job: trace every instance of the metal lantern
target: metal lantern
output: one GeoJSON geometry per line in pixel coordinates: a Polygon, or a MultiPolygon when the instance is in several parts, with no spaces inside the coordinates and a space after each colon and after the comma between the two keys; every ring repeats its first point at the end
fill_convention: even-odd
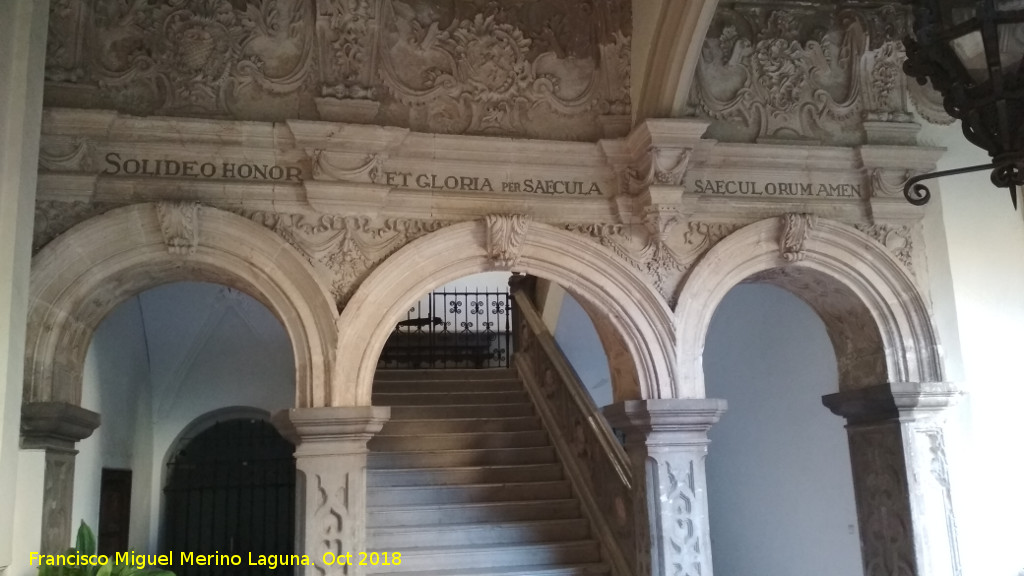
{"type": "Polygon", "coordinates": [[[904,39],[907,57],[903,70],[923,84],[928,80],[942,95],[946,113],[961,121],[964,134],[970,142],[988,151],[993,161],[989,164],[921,175],[908,180],[904,192],[907,200],[916,205],[926,204],[931,197],[928,188],[918,182],[930,178],[988,169],[992,170],[991,178],[994,185],[1009,189],[1015,209],[1017,205],[1016,187],[1024,184],[1024,22],[1024,0],[915,0],[913,35],[904,39]]]}

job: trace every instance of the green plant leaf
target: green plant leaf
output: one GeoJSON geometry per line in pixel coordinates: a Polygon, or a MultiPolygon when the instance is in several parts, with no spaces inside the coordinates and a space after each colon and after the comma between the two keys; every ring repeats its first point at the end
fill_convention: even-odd
{"type": "Polygon", "coordinates": [[[111,576],[113,564],[108,561],[107,563],[100,567],[97,572],[96,576],[111,576]]]}
{"type": "Polygon", "coordinates": [[[96,544],[94,535],[92,531],[86,523],[82,521],[79,527],[76,540],[76,547],[79,552],[89,555],[95,554],[96,548],[96,544]]]}

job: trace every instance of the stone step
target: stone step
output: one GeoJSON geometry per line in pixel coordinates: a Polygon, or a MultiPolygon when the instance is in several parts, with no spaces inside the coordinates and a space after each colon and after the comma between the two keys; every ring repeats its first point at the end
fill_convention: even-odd
{"type": "Polygon", "coordinates": [[[476,418],[534,416],[533,405],[526,403],[514,403],[510,404],[468,405],[403,406],[391,406],[391,420],[420,419],[476,418]]]}
{"type": "Polygon", "coordinates": [[[406,469],[368,470],[368,485],[371,489],[394,486],[452,485],[480,483],[521,482],[557,480],[564,478],[560,463],[547,464],[496,466],[481,466],[423,469],[412,468],[406,469]]]}
{"type": "Polygon", "coordinates": [[[469,392],[425,391],[393,393],[374,392],[372,399],[373,405],[394,406],[463,405],[525,404],[529,404],[530,399],[524,389],[516,391],[481,391],[469,392]]]}
{"type": "Polygon", "coordinates": [[[449,380],[467,381],[502,380],[518,380],[518,375],[514,368],[486,368],[484,369],[421,369],[399,370],[378,370],[375,374],[374,381],[426,381],[449,380]]]}
{"type": "Polygon", "coordinates": [[[482,418],[452,418],[444,420],[432,419],[404,418],[400,420],[390,419],[375,437],[426,434],[445,434],[497,432],[532,431],[543,430],[540,420],[534,415],[526,416],[482,418]]]}
{"type": "MultiPolygon", "coordinates": [[[[390,507],[367,507],[367,526],[373,528],[418,526],[422,527],[472,523],[499,523],[517,521],[580,518],[579,503],[574,498],[553,500],[513,501],[465,504],[390,507]]],[[[483,525],[480,529],[485,530],[487,525],[483,525]]]]}
{"type": "Polygon", "coordinates": [[[417,468],[433,468],[525,464],[553,463],[557,461],[554,448],[549,446],[539,447],[469,450],[448,450],[405,452],[371,452],[368,456],[367,465],[368,469],[417,468]]]}
{"type": "Polygon", "coordinates": [[[581,518],[567,519],[493,523],[482,526],[478,523],[445,525],[443,530],[438,530],[437,526],[376,528],[368,530],[367,545],[369,549],[398,551],[406,547],[451,546],[479,546],[497,544],[519,544],[535,542],[549,542],[586,539],[589,535],[589,526],[586,520],[581,518]]]}
{"type": "Polygon", "coordinates": [[[535,431],[464,433],[407,435],[377,435],[368,442],[370,452],[477,449],[495,449],[544,446],[551,445],[545,431],[537,430],[535,431]]]}
{"type": "Polygon", "coordinates": [[[568,481],[558,481],[437,486],[418,486],[379,488],[368,493],[368,506],[390,506],[467,503],[524,500],[566,499],[573,495],[568,481]]]}
{"type": "Polygon", "coordinates": [[[482,547],[450,547],[436,546],[425,548],[409,548],[387,552],[401,552],[401,564],[385,567],[389,572],[399,574],[418,573],[425,570],[451,570],[482,569],[500,567],[509,567],[526,564],[555,566],[564,564],[593,563],[601,561],[600,551],[595,541],[585,540],[547,543],[515,544],[498,545],[482,547]]]}
{"type": "Polygon", "coordinates": [[[523,391],[523,384],[518,379],[495,379],[493,380],[418,380],[375,380],[373,387],[374,396],[378,393],[442,392],[465,392],[488,391],[496,392],[505,391],[523,391]]]}
{"type": "Polygon", "coordinates": [[[452,569],[417,571],[413,573],[389,572],[379,572],[374,570],[381,569],[389,570],[390,567],[379,567],[367,571],[367,575],[380,576],[396,576],[400,573],[404,576],[541,576],[606,576],[610,574],[610,570],[607,565],[599,563],[587,563],[553,567],[546,565],[524,565],[486,568],[452,569]]]}

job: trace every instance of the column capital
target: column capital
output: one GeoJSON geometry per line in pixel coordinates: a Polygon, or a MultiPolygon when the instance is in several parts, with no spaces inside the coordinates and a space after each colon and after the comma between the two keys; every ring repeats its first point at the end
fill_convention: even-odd
{"type": "Polygon", "coordinates": [[[913,420],[926,416],[936,414],[954,404],[962,393],[951,382],[894,382],[831,394],[822,397],[822,403],[835,414],[846,418],[849,424],[862,424],[894,420],[913,420]]]}
{"type": "Polygon", "coordinates": [[[30,402],[22,405],[21,418],[21,447],[27,449],[43,449],[76,454],[75,443],[88,437],[100,425],[101,419],[99,414],[77,405],[61,402],[30,402]]]}
{"type": "Polygon", "coordinates": [[[705,445],[707,441],[707,432],[720,418],[727,408],[727,401],[720,399],[699,398],[701,399],[654,399],[625,401],[610,405],[603,410],[604,415],[612,426],[626,432],[626,446],[640,444],[651,446],[679,447],[695,445],[705,445]]]}
{"type": "Polygon", "coordinates": [[[365,453],[367,441],[376,434],[390,417],[390,406],[352,406],[350,407],[330,407],[296,408],[281,411],[272,416],[272,421],[282,435],[296,446],[295,457],[340,455],[365,453]]]}

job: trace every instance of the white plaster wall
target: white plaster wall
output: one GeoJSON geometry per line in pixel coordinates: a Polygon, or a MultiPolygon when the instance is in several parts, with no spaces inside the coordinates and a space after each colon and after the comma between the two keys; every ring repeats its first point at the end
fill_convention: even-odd
{"type": "Polygon", "coordinates": [[[98,327],[87,354],[83,374],[82,406],[101,415],[101,424],[92,435],[78,443],[72,516],[72,537],[83,519],[94,531],[98,528],[100,486],[102,468],[131,469],[133,462],[139,393],[149,388],[150,374],[142,314],[138,298],[132,298],[114,310],[98,327]]]}
{"type": "Polygon", "coordinates": [[[784,290],[773,286],[742,284],[730,291],[714,314],[708,333],[703,357],[708,397],[726,399],[730,406],[720,422],[711,428],[707,469],[713,561],[715,576],[862,576],[856,512],[844,422],[822,406],[821,396],[838,390],[835,357],[822,322],[808,305],[784,290]]]}
{"type": "MultiPolygon", "coordinates": [[[[18,446],[33,217],[42,104],[43,78],[47,28],[48,2],[43,0],[2,0],[0,4],[0,494],[9,495],[16,493],[17,471],[20,459],[18,446]]],[[[16,498],[0,497],[0,574],[4,574],[8,565],[19,560],[15,553],[16,539],[24,541],[14,519],[16,498]]],[[[35,545],[39,544],[37,531],[35,545]]]]}
{"type": "MultiPolygon", "coordinates": [[[[986,172],[941,179],[939,196],[929,208],[929,268],[948,267],[949,276],[935,278],[930,289],[936,304],[936,320],[946,352],[948,376],[968,393],[958,413],[961,437],[954,427],[951,447],[954,501],[957,507],[964,575],[1015,576],[1024,568],[1024,521],[1024,493],[1020,488],[1020,478],[1024,476],[1024,429],[1019,424],[1019,408],[1024,402],[1024,375],[1019,362],[1024,334],[1024,218],[1021,211],[1014,211],[1007,192],[993,187],[986,172]],[[949,248],[947,257],[933,237],[942,236],[949,248]]],[[[984,152],[967,143],[958,124],[947,127],[924,125],[920,141],[949,148],[938,169],[948,169],[989,162],[984,152]]]]}
{"type": "Polygon", "coordinates": [[[564,296],[562,300],[554,335],[556,341],[582,382],[590,393],[598,408],[612,404],[613,399],[608,362],[598,334],[590,318],[578,302],[570,294],[563,292],[564,296]]]}
{"type": "Polygon", "coordinates": [[[228,406],[256,407],[270,413],[294,406],[294,367],[288,335],[273,314],[253,299],[234,290],[211,284],[177,283],[150,290],[120,305],[103,323],[92,341],[87,362],[83,402],[88,408],[100,411],[104,422],[94,437],[83,442],[76,482],[74,523],[84,516],[95,527],[98,509],[100,467],[121,466],[128,459],[133,470],[132,521],[130,544],[135,550],[157,552],[159,546],[162,493],[168,452],[183,429],[202,415],[228,406]],[[124,409],[132,415],[112,424],[106,411],[124,409]]]}

